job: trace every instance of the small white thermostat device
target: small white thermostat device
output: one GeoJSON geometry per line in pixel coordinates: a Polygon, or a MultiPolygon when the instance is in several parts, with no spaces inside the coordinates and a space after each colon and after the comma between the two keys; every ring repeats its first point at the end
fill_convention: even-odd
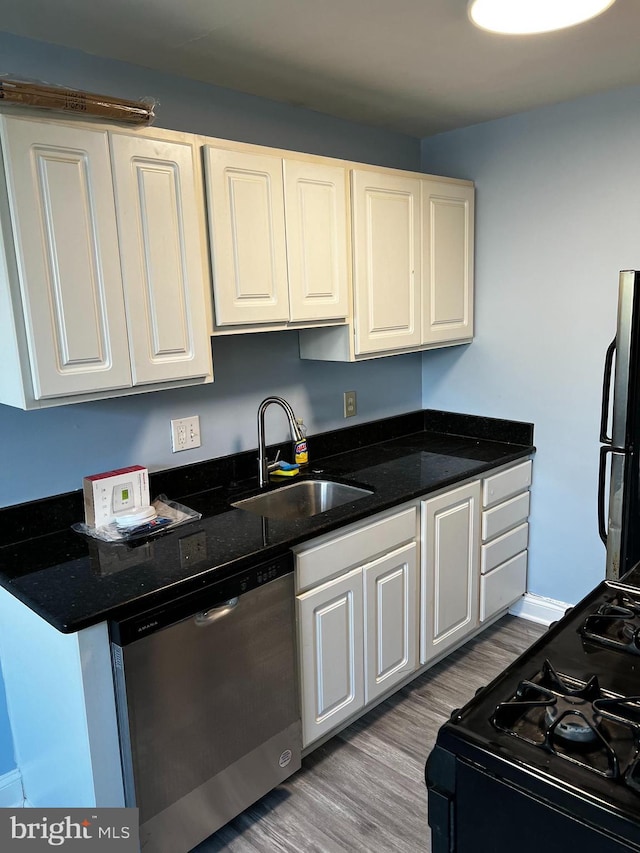
{"type": "Polygon", "coordinates": [[[142,466],[137,465],[84,477],[83,486],[86,525],[95,528],[102,527],[112,522],[117,515],[142,507],[148,507],[149,502],[148,470],[142,466]]]}

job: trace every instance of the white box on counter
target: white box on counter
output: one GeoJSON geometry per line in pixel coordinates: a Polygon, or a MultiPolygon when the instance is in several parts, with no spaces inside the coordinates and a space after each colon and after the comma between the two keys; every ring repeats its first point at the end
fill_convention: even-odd
{"type": "Polygon", "coordinates": [[[109,471],[85,477],[83,481],[85,520],[87,525],[94,528],[101,527],[113,521],[115,515],[140,506],[146,506],[150,503],[149,495],[148,468],[138,465],[109,471]]]}

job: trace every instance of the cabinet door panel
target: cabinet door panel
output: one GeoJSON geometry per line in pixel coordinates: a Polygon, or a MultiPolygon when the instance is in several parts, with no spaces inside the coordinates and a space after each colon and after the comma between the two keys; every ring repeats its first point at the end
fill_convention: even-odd
{"type": "Polygon", "coordinates": [[[425,663],[430,659],[456,643],[478,626],[480,482],[475,482],[423,502],[423,531],[421,663],[425,663]]]}
{"type": "Polygon", "coordinates": [[[356,354],[420,346],[421,340],[420,313],[421,297],[420,180],[354,170],[352,174],[354,276],[355,309],[356,354]]]}
{"type": "Polygon", "coordinates": [[[289,314],[282,165],[278,157],[227,151],[205,145],[206,184],[214,284],[215,317],[217,325],[252,324],[289,321],[289,314]]]}
{"type": "Polygon", "coordinates": [[[422,202],[423,208],[425,297],[423,303],[423,343],[462,340],[473,337],[473,240],[474,188],[441,182],[424,180],[422,184],[422,202]]]}
{"type": "Polygon", "coordinates": [[[290,315],[291,321],[307,321],[345,318],[349,313],[346,197],[346,173],[344,168],[285,159],[283,166],[286,210],[287,254],[289,277],[290,315]]]}
{"type": "Polygon", "coordinates": [[[107,133],[10,117],[2,118],[2,136],[8,192],[25,319],[34,394],[36,399],[131,386],[131,377],[107,133]]]}
{"type": "Polygon", "coordinates": [[[134,384],[207,376],[211,371],[210,343],[206,324],[205,283],[198,202],[196,197],[193,152],[191,145],[113,134],[111,139],[122,264],[131,346],[134,384]]]}
{"type": "Polygon", "coordinates": [[[372,701],[412,672],[417,667],[417,610],[418,606],[417,583],[417,545],[412,543],[364,567],[365,621],[365,703],[372,701]]]}
{"type": "Polygon", "coordinates": [[[364,703],[363,666],[363,621],[362,570],[358,568],[339,578],[298,597],[298,619],[301,642],[301,668],[303,745],[307,745],[356,712],[364,703]]]}

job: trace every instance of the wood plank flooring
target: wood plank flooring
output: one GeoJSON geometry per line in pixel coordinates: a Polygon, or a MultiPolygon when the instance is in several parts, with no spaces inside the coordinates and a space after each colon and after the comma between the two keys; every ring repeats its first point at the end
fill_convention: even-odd
{"type": "Polygon", "coordinates": [[[423,768],[439,729],[454,708],[460,707],[544,632],[546,628],[516,617],[506,616],[305,758],[300,771],[197,847],[197,853],[228,851],[235,853],[411,853],[431,853],[423,768]]]}

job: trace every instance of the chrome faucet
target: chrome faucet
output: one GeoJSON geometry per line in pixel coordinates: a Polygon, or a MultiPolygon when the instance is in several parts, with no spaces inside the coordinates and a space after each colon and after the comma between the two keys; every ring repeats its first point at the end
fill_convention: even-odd
{"type": "Polygon", "coordinates": [[[259,455],[258,461],[259,469],[259,484],[261,488],[268,483],[269,477],[269,471],[277,468],[277,461],[269,462],[267,458],[265,436],[265,426],[264,422],[266,409],[272,404],[278,404],[284,411],[287,416],[289,423],[291,437],[292,441],[300,441],[303,437],[300,430],[293,410],[287,401],[277,396],[271,396],[264,399],[259,405],[257,418],[258,424],[258,433],[259,455]]]}

